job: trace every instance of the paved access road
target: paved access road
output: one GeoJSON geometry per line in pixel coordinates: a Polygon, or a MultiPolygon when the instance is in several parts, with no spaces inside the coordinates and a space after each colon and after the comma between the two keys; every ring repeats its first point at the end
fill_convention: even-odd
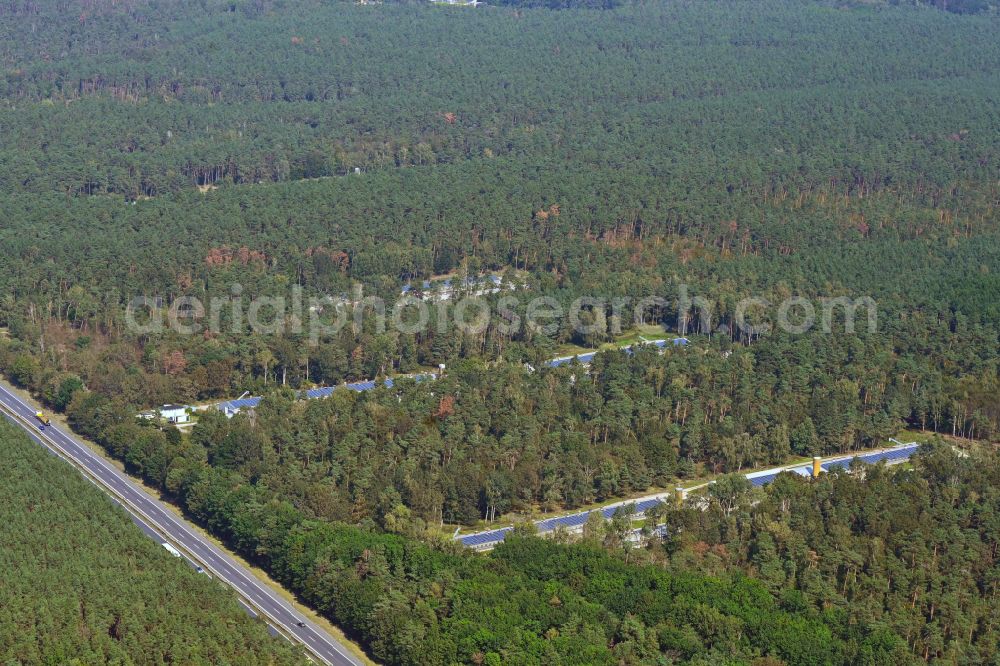
{"type": "Polygon", "coordinates": [[[296,610],[287,601],[261,581],[251,572],[204,537],[174,513],[160,500],[151,495],[126,475],[57,426],[51,425],[42,429],[34,414],[39,410],[0,384],[0,409],[15,423],[26,430],[33,439],[71,462],[95,483],[141,520],[215,577],[236,589],[240,596],[260,614],[286,634],[303,644],[313,658],[334,666],[360,665],[360,661],[341,643],[296,610]]]}

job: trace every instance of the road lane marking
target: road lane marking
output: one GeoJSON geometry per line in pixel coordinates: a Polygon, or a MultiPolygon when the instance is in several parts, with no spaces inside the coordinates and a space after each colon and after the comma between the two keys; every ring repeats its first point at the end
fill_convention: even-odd
{"type": "MultiPolygon", "coordinates": [[[[47,430],[39,430],[40,435],[59,448],[66,455],[91,474],[105,481],[106,487],[117,492],[124,498],[129,491],[155,508],[154,513],[159,512],[164,522],[169,522],[195,542],[212,551],[218,551],[216,547],[194,533],[176,519],[170,511],[159,505],[143,491],[139,490],[134,482],[89,449],[51,425],[47,430]],[[125,493],[112,482],[107,482],[92,465],[109,472],[117,483],[124,487],[125,493]]],[[[249,572],[245,572],[234,562],[226,562],[230,571],[230,577],[219,576],[243,594],[247,594],[246,590],[236,584],[235,578],[243,579],[240,582],[266,594],[280,609],[285,611],[293,618],[299,617],[298,613],[289,607],[282,597],[263,588],[249,572]]],[[[36,415],[19,397],[0,385],[0,391],[14,401],[13,405],[3,401],[6,406],[17,414],[17,407],[31,416],[20,416],[27,422],[36,415]]],[[[136,511],[190,552],[194,552],[194,548],[144,512],[139,506],[135,506],[136,511]]],[[[344,652],[339,645],[324,636],[319,636],[323,643],[352,664],[359,663],[353,656],[344,652]]],[[[305,642],[304,638],[282,622],[277,622],[290,634],[305,642]]],[[[41,441],[40,437],[29,428],[24,428],[41,441]]],[[[219,551],[224,561],[232,559],[219,551]]],[[[328,658],[324,655],[317,653],[323,660],[328,658]]]]}

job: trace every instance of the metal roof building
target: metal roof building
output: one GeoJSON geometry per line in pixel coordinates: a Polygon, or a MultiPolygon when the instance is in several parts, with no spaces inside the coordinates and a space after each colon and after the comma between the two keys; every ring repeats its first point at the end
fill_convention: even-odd
{"type": "MultiPolygon", "coordinates": [[[[556,358],[547,362],[545,366],[554,368],[571,363],[575,358],[581,365],[587,365],[591,363],[598,352],[595,351],[573,356],[568,356],[556,358]]],[[[651,345],[661,350],[670,346],[679,347],[688,345],[690,341],[686,338],[682,337],[677,338],[656,340],[636,343],[640,345],[651,345]]],[[[620,348],[627,354],[634,353],[635,344],[620,348]]]]}
{"type": "MultiPolygon", "coordinates": [[[[919,444],[911,443],[888,449],[861,455],[840,457],[821,463],[822,469],[826,472],[848,468],[855,459],[871,465],[883,461],[889,464],[903,462],[911,457],[919,448],[919,444]]],[[[601,508],[542,520],[534,523],[537,531],[543,534],[561,528],[576,532],[589,520],[591,512],[597,512],[605,519],[610,519],[618,508],[632,502],[620,502],[601,508]]],[[[505,539],[506,534],[514,528],[506,527],[456,537],[464,546],[479,550],[486,550],[494,547],[505,539]]],[[[812,466],[808,464],[784,468],[776,468],[747,474],[746,477],[756,488],[772,482],[780,473],[788,472],[808,477],[812,472],[812,466]]],[[[642,517],[646,511],[669,498],[671,494],[662,494],[635,502],[635,517],[642,517]]]]}
{"type": "MultiPolygon", "coordinates": [[[[381,385],[391,389],[395,384],[394,379],[387,378],[381,382],[369,380],[328,387],[319,387],[297,392],[297,399],[316,399],[329,397],[334,391],[346,389],[362,392],[372,390],[381,385]]],[[[244,409],[256,408],[261,401],[262,397],[247,397],[228,401],[217,404],[216,408],[228,415],[232,415],[244,409]]],[[[433,373],[428,373],[407,376],[418,382],[434,378],[433,373]]]]}

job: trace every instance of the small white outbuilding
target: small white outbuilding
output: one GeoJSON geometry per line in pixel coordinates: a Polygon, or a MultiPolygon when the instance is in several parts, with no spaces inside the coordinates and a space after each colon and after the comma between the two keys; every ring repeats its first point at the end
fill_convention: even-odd
{"type": "Polygon", "coordinates": [[[162,406],[159,410],[161,417],[170,423],[176,424],[187,423],[191,420],[190,410],[188,406],[168,404],[162,406]]]}

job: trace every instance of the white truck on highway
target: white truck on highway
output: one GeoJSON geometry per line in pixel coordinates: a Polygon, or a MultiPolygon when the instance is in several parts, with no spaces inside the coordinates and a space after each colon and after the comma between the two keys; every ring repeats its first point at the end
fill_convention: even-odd
{"type": "Polygon", "coordinates": [[[175,557],[179,558],[183,555],[173,546],[167,542],[163,542],[161,545],[171,554],[175,557]]]}

